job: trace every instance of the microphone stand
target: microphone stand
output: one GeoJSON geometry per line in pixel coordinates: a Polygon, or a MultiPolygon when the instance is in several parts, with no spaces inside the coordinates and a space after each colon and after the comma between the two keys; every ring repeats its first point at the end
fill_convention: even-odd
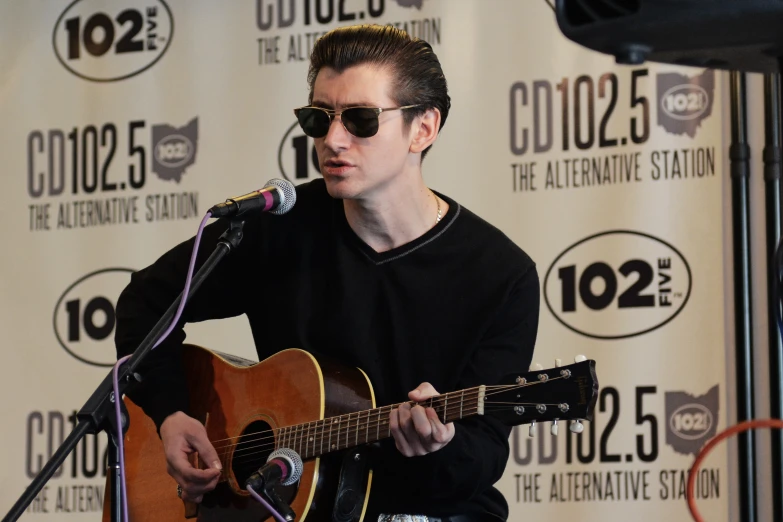
{"type": "MultiPolygon", "coordinates": [[[[30,484],[1,522],[16,522],[43,487],[87,433],[95,434],[100,431],[106,431],[109,437],[109,452],[112,483],[111,506],[111,521],[117,522],[121,521],[121,488],[118,449],[116,443],[116,437],[124,435],[128,427],[128,416],[127,411],[121,399],[126,389],[134,382],[141,382],[142,377],[135,371],[152,349],[159,336],[167,329],[175,315],[183,295],[180,294],[134,352],[132,357],[118,370],[119,398],[115,398],[113,388],[113,376],[111,370],[77,414],[78,423],[54,454],[30,484]],[[116,426],[114,407],[114,400],[119,400],[122,414],[122,426],[116,426]]],[[[232,219],[229,224],[229,228],[221,237],[213,252],[193,277],[189,294],[185,299],[191,297],[221,260],[230,252],[238,246],[243,237],[244,220],[232,219]]]]}

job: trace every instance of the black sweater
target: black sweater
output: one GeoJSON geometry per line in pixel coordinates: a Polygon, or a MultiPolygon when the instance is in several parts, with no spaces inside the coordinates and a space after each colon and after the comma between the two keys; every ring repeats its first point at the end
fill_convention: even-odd
{"type": "MultiPolygon", "coordinates": [[[[535,343],[539,309],[539,281],[533,261],[504,234],[452,200],[440,195],[451,207],[440,223],[416,240],[387,252],[376,253],[355,234],[346,221],[342,201],[329,197],[322,179],[297,187],[297,204],[286,216],[262,215],[247,220],[243,243],[216,268],[184,310],[185,323],[247,314],[261,360],[285,348],[298,347],[365,370],[372,383],[378,406],[406,401],[408,392],[427,380],[441,393],[496,382],[508,373],[528,371],[535,343]]],[[[385,440],[377,453],[369,512],[420,513],[433,516],[488,512],[506,519],[508,511],[504,498],[492,485],[501,477],[509,456],[509,428],[489,416],[475,416],[456,422],[455,438],[441,450],[422,457],[405,457],[396,450],[392,439],[385,440]]],[[[172,249],[151,266],[134,274],[118,301],[116,339],[119,356],[131,353],[182,289],[193,239],[172,249]]],[[[129,394],[159,426],[170,413],[189,408],[179,354],[185,331],[178,327],[151,355],[144,384],[129,394]]],[[[205,228],[197,266],[204,262],[228,224],[221,220],[205,228]]]]}

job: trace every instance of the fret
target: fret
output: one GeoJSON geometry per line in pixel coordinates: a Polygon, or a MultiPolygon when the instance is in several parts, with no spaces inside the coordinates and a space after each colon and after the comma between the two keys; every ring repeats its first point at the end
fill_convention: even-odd
{"type": "Polygon", "coordinates": [[[317,426],[317,421],[314,421],[310,427],[309,430],[309,441],[312,442],[312,450],[307,452],[309,457],[314,456],[315,452],[315,434],[317,426]]]}
{"type": "Polygon", "coordinates": [[[460,420],[463,416],[463,413],[464,397],[465,390],[463,389],[461,394],[460,407],[460,412],[459,416],[460,420]]]}
{"type": "Polygon", "coordinates": [[[376,421],[376,434],[375,441],[380,440],[380,426],[381,414],[382,408],[378,408],[377,413],[378,411],[378,418],[376,421]]]}
{"type": "Polygon", "coordinates": [[[323,454],[323,446],[324,436],[325,426],[325,422],[326,421],[323,420],[319,421],[321,424],[320,438],[321,438],[320,450],[320,454],[323,454]]]}
{"type": "Polygon", "coordinates": [[[448,399],[448,394],[446,394],[442,397],[444,397],[444,403],[443,422],[447,422],[448,410],[448,405],[447,407],[448,399]]]}
{"type": "Polygon", "coordinates": [[[357,412],[356,436],[355,441],[355,446],[358,446],[359,444],[359,429],[360,421],[359,423],[360,416],[360,412],[357,412]]]}
{"type": "Polygon", "coordinates": [[[303,458],[306,458],[309,451],[310,431],[310,427],[311,423],[309,422],[308,421],[306,429],[305,442],[305,449],[303,454],[303,458]]]}
{"type": "Polygon", "coordinates": [[[309,432],[309,439],[312,443],[312,452],[307,454],[309,455],[307,456],[314,456],[315,452],[315,434],[317,426],[317,421],[314,421],[311,426],[309,432]]]}
{"type": "Polygon", "coordinates": [[[369,443],[369,436],[370,416],[370,411],[372,410],[368,410],[367,415],[366,433],[365,436],[365,443],[369,443]]]}
{"type": "Polygon", "coordinates": [[[314,421],[310,423],[308,435],[308,439],[311,444],[312,448],[308,452],[308,457],[312,457],[316,454],[315,441],[315,436],[317,431],[317,427],[318,421],[314,421]]]}
{"type": "Polygon", "coordinates": [[[349,411],[347,422],[346,432],[345,439],[345,447],[347,448],[349,445],[349,440],[351,425],[350,427],[351,418],[351,414],[349,411]]]}
{"type": "Polygon", "coordinates": [[[330,423],[329,430],[329,445],[328,450],[330,451],[334,449],[335,449],[333,444],[332,441],[332,436],[333,426],[335,423],[337,419],[336,418],[332,418],[332,422],[330,423]]]}
{"type": "Polygon", "coordinates": [[[310,428],[310,424],[309,422],[305,424],[300,425],[302,426],[302,443],[304,443],[304,446],[299,454],[303,456],[307,454],[307,442],[308,432],[310,428]]]}

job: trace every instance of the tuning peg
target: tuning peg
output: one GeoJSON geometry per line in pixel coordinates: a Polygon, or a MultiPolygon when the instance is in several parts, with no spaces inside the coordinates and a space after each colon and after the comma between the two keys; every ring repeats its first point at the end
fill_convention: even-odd
{"type": "Polygon", "coordinates": [[[533,363],[530,367],[529,371],[538,371],[543,370],[543,366],[539,363],[533,363]]]}
{"type": "Polygon", "coordinates": [[[558,434],[558,419],[554,419],[550,429],[552,435],[557,436],[558,434]]]}
{"type": "Polygon", "coordinates": [[[580,422],[582,421],[578,419],[576,420],[572,420],[572,421],[569,427],[570,431],[577,434],[582,433],[584,429],[584,425],[580,422]]]}
{"type": "Polygon", "coordinates": [[[530,425],[529,428],[529,436],[531,437],[535,437],[536,435],[537,429],[536,422],[537,421],[533,420],[530,425]]]}
{"type": "Polygon", "coordinates": [[[558,358],[556,358],[555,361],[555,367],[559,367],[562,366],[562,359],[558,358]]]}
{"type": "Polygon", "coordinates": [[[579,363],[584,361],[587,360],[587,357],[583,355],[580,354],[580,355],[575,356],[574,361],[575,363],[579,363]]]}

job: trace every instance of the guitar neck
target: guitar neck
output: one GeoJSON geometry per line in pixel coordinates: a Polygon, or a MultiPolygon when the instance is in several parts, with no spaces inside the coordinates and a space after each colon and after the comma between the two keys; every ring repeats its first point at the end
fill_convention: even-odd
{"type": "MultiPolygon", "coordinates": [[[[331,417],[321,420],[276,429],[276,448],[289,448],[294,450],[304,459],[320,456],[327,453],[375,442],[392,436],[389,420],[390,412],[402,404],[395,404],[388,406],[331,417]]],[[[446,423],[482,413],[485,394],[485,386],[480,386],[433,397],[417,404],[426,407],[432,407],[442,422],[446,423]]]]}

